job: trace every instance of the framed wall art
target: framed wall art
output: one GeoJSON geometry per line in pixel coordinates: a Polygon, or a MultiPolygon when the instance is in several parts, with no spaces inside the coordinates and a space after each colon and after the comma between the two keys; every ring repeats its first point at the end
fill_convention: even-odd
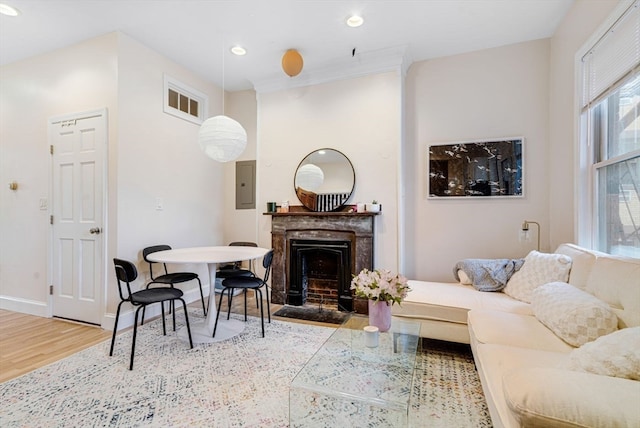
{"type": "Polygon", "coordinates": [[[428,152],[428,198],[485,197],[522,197],[524,193],[523,154],[524,137],[512,137],[495,139],[436,144],[430,145],[428,152]]]}

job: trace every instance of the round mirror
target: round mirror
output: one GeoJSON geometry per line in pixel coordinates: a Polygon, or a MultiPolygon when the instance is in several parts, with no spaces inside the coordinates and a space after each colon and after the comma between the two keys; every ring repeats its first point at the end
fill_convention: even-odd
{"type": "Polygon", "coordinates": [[[296,171],[294,179],[294,187],[298,198],[305,207],[313,211],[335,211],[342,207],[350,197],[355,184],[355,175],[353,166],[347,157],[342,153],[334,149],[324,148],[315,151],[306,156],[300,163],[296,171]]]}

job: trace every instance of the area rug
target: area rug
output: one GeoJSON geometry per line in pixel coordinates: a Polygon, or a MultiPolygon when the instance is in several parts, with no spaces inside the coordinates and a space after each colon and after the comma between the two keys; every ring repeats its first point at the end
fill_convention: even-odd
{"type": "Polygon", "coordinates": [[[275,316],[320,322],[335,324],[339,325],[342,324],[349,315],[349,313],[326,309],[321,310],[317,307],[305,306],[297,306],[285,305],[273,314],[275,316]]]}
{"type": "MultiPolygon", "coordinates": [[[[128,371],[131,332],[118,335],[114,356],[108,357],[109,340],[52,364],[0,385],[0,427],[189,427],[288,427],[289,385],[296,374],[335,329],[276,320],[266,326],[266,338],[261,338],[259,318],[250,317],[243,333],[227,341],[209,344],[200,344],[191,349],[171,332],[162,337],[160,321],[148,323],[139,329],[134,370],[128,371]]],[[[473,362],[465,352],[427,349],[418,355],[410,418],[413,427],[475,427],[490,426],[490,421],[473,362]]],[[[198,312],[190,312],[190,319],[197,320],[198,312]]]]}

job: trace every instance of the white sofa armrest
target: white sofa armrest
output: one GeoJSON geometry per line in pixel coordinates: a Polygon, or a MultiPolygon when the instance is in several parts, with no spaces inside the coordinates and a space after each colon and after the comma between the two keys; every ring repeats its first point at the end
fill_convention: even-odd
{"type": "Polygon", "coordinates": [[[640,382],[631,380],[553,368],[524,368],[511,371],[503,377],[504,394],[509,408],[522,427],[631,427],[640,427],[640,382]]]}

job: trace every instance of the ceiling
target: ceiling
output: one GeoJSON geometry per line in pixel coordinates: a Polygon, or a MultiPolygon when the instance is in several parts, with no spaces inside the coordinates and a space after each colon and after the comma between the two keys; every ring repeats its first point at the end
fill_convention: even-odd
{"type": "Polygon", "coordinates": [[[340,73],[364,73],[398,60],[406,67],[413,62],[548,37],[552,35],[574,0],[381,0],[374,1],[320,0],[0,0],[20,10],[19,17],[0,16],[0,66],[116,31],[120,31],[229,91],[280,85],[295,85],[328,76],[339,77],[340,73]],[[282,72],[280,63],[283,53],[290,48],[298,49],[304,58],[304,68],[299,76],[291,78],[282,72]],[[353,13],[360,14],[365,20],[361,27],[351,29],[344,22],[353,13]],[[228,50],[237,43],[247,50],[246,56],[235,56],[228,50]]]}

